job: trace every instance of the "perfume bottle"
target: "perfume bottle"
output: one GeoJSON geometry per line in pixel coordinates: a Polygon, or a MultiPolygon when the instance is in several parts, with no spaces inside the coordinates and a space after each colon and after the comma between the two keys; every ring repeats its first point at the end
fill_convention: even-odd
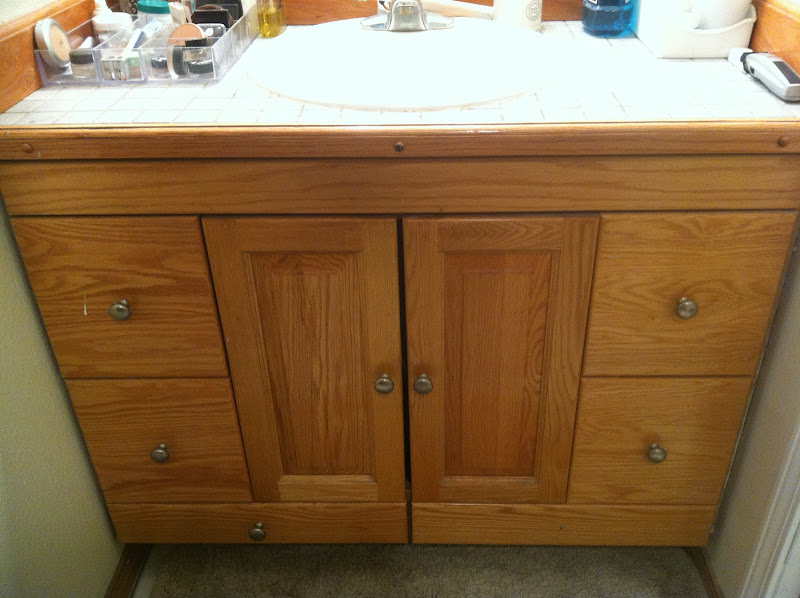
{"type": "Polygon", "coordinates": [[[584,30],[591,35],[598,37],[615,37],[633,34],[633,29],[635,25],[636,0],[583,0],[582,21],[584,30]]]}

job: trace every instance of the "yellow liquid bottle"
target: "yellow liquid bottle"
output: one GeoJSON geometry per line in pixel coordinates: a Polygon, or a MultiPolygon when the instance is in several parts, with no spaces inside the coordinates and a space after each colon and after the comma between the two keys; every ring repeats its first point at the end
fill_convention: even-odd
{"type": "Polygon", "coordinates": [[[282,0],[258,0],[258,16],[260,33],[262,37],[269,38],[279,35],[286,29],[286,19],[282,0]]]}

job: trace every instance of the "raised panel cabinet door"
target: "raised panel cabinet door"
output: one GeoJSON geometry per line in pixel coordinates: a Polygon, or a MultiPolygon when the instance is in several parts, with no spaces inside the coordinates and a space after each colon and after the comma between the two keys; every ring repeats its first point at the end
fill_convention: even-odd
{"type": "Polygon", "coordinates": [[[322,218],[220,218],[207,218],[203,221],[255,501],[322,502],[405,502],[405,488],[397,244],[397,225],[394,219],[322,218]],[[376,383],[385,374],[395,383],[388,393],[377,392],[376,383]]]}
{"type": "Polygon", "coordinates": [[[403,220],[407,322],[412,500],[416,503],[556,503],[565,501],[567,479],[598,223],[597,217],[440,218],[403,220]]]}

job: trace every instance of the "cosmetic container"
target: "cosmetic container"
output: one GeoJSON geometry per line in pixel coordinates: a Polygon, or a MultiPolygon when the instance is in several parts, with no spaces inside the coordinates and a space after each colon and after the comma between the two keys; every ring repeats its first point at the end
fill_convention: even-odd
{"type": "Polygon", "coordinates": [[[261,36],[267,38],[275,37],[283,32],[286,28],[286,19],[283,4],[283,0],[257,0],[257,8],[259,27],[261,36]]]}
{"type": "Polygon", "coordinates": [[[582,17],[583,28],[588,33],[596,37],[614,37],[631,35],[635,26],[635,20],[634,16],[637,0],[583,0],[582,17]]]}

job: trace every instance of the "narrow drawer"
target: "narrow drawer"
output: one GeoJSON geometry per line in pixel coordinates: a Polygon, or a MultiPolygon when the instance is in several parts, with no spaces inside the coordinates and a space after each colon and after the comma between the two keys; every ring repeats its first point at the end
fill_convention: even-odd
{"type": "Polygon", "coordinates": [[[568,503],[661,504],[716,504],[725,479],[751,385],[751,378],[591,378],[582,379],[568,492],[568,503]]]}
{"type": "Polygon", "coordinates": [[[250,486],[230,383],[227,379],[189,379],[177,380],[142,379],[138,380],[67,380],[67,386],[105,497],[108,502],[247,502],[252,500],[250,486]]]}
{"type": "Polygon", "coordinates": [[[43,320],[63,376],[67,378],[189,377],[227,377],[227,367],[199,222],[194,217],[86,218],[13,218],[12,225],[43,320]],[[121,299],[128,302],[127,308],[117,304],[121,299]]]}
{"type": "Polygon", "coordinates": [[[628,214],[604,215],[602,219],[584,360],[583,375],[752,375],[761,354],[784,264],[792,238],[795,212],[718,212],[679,214],[628,214]]]}

